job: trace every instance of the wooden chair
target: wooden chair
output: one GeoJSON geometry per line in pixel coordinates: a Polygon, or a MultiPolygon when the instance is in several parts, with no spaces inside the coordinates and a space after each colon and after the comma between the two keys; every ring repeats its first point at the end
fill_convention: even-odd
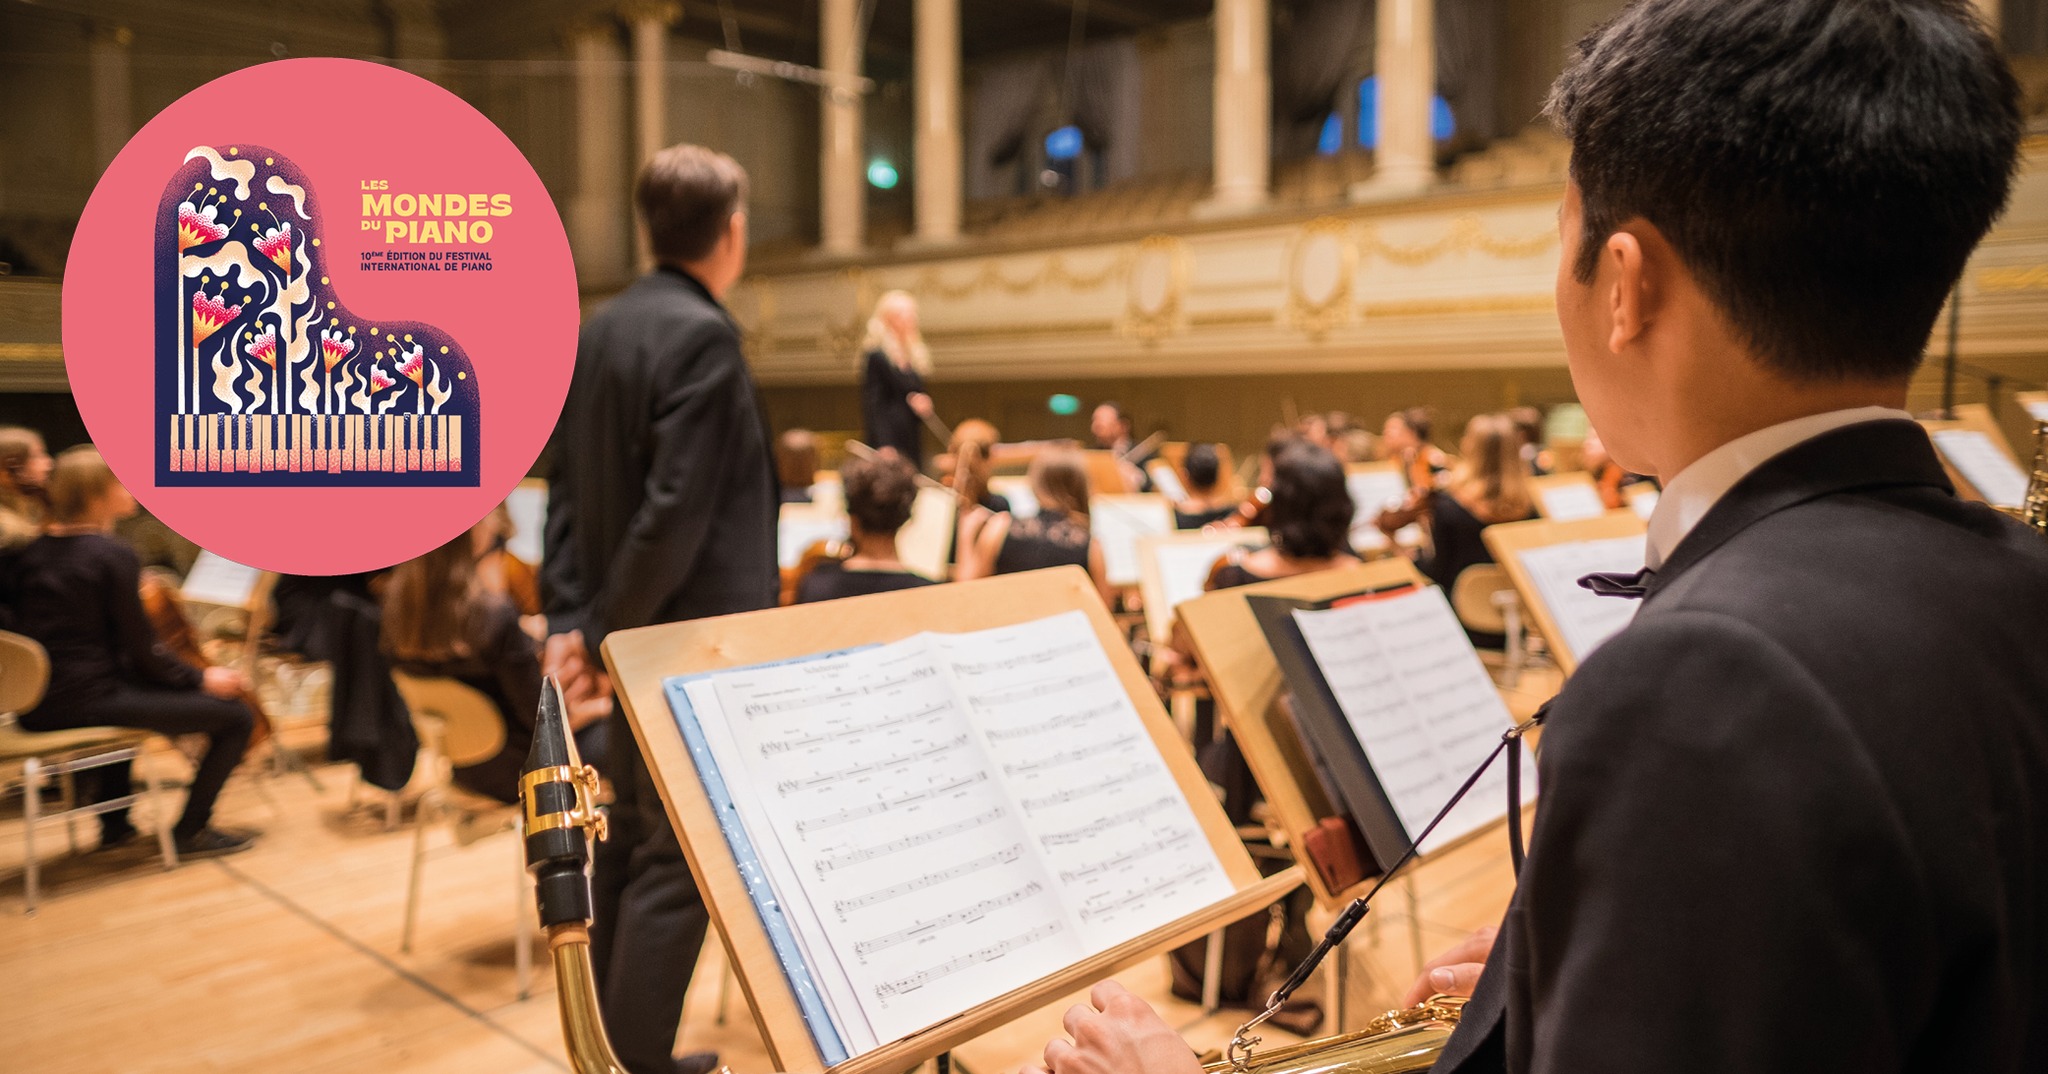
{"type": "MultiPolygon", "coordinates": [[[[458,839],[467,843],[464,832],[518,831],[519,805],[472,793],[453,782],[452,769],[482,762],[498,754],[506,741],[506,723],[496,705],[481,692],[452,678],[419,676],[393,671],[393,679],[410,712],[420,743],[425,786],[416,806],[414,838],[400,951],[411,952],[420,901],[427,825],[452,813],[460,816],[458,839]]],[[[514,945],[518,996],[523,1000],[529,996],[532,958],[528,902],[532,888],[526,872],[523,841],[514,839],[515,861],[514,945]]]]}
{"type": "Polygon", "coordinates": [[[1454,611],[1467,629],[1478,633],[1501,634],[1506,637],[1501,668],[1501,685],[1510,689],[1516,685],[1527,658],[1526,639],[1519,596],[1506,570],[1497,564],[1475,564],[1464,569],[1456,579],[1450,596],[1454,611]]]}
{"type": "Polygon", "coordinates": [[[146,790],[142,795],[130,793],[89,805],[77,805],[73,776],[77,772],[136,759],[151,732],[118,727],[92,727],[46,732],[30,732],[18,726],[17,715],[33,709],[42,699],[51,670],[47,654],[37,641],[17,634],[0,631],[0,786],[18,783],[24,791],[24,861],[26,914],[34,914],[39,902],[39,864],[35,842],[36,827],[42,819],[64,818],[72,851],[77,852],[75,821],[79,815],[97,815],[134,804],[145,797],[157,819],[157,838],[165,870],[177,867],[177,857],[169,819],[162,806],[161,788],[153,771],[145,770],[146,790]],[[47,816],[42,812],[41,792],[47,777],[57,776],[62,792],[61,808],[47,816]]]}

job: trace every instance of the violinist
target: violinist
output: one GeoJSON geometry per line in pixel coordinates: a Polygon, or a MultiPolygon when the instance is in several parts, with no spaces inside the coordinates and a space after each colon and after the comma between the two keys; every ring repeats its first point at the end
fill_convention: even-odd
{"type": "Polygon", "coordinates": [[[1230,496],[1222,484],[1220,458],[1214,443],[1196,443],[1189,446],[1183,465],[1189,498],[1174,506],[1176,527],[1183,530],[1198,529],[1225,521],[1238,512],[1239,501],[1230,496]]]}
{"type": "Polygon", "coordinates": [[[1401,463],[1408,477],[1411,488],[1430,488],[1435,486],[1437,476],[1449,468],[1449,463],[1443,453],[1430,442],[1434,414],[1430,407],[1411,407],[1389,414],[1383,425],[1381,448],[1384,458],[1401,463]]]}
{"type": "Polygon", "coordinates": [[[1031,489],[1041,508],[1036,516],[1020,520],[1007,513],[993,515],[971,543],[962,546],[956,578],[966,580],[1064,565],[1084,566],[1107,604],[1115,595],[1108,583],[1103,550],[1091,533],[1088,514],[1090,497],[1086,465],[1080,453],[1071,449],[1043,450],[1032,462],[1029,473],[1031,489]]]}
{"type": "Polygon", "coordinates": [[[1589,426],[1581,448],[1584,468],[1592,478],[1607,509],[1616,510],[1626,506],[1627,498],[1623,490],[1632,485],[1649,482],[1653,479],[1632,473],[1613,460],[1597,430],[1589,426]]]}
{"type": "Polygon", "coordinates": [[[933,584],[930,580],[909,570],[900,559],[896,541],[898,532],[909,520],[918,495],[918,475],[908,462],[892,451],[884,451],[872,458],[849,458],[841,467],[851,537],[844,557],[827,559],[813,566],[797,585],[794,603],[810,603],[846,597],[896,591],[933,584]]]}
{"type": "Polygon", "coordinates": [[[1502,414],[1481,414],[1469,421],[1461,445],[1462,460],[1443,478],[1441,489],[1435,491],[1411,489],[1410,497],[1401,507],[1382,512],[1375,525],[1389,536],[1415,521],[1426,520],[1431,537],[1431,549],[1419,565],[1426,576],[1449,592],[1459,574],[1470,565],[1494,562],[1480,535],[1488,525],[1536,518],[1527,469],[1520,455],[1521,438],[1512,421],[1502,414]]]}
{"type": "Polygon", "coordinates": [[[1140,442],[1135,439],[1133,420],[1118,402],[1103,402],[1091,413],[1090,430],[1096,449],[1113,453],[1129,488],[1139,492],[1152,492],[1152,483],[1146,468],[1157,456],[1156,446],[1152,441],[1140,442]]]}

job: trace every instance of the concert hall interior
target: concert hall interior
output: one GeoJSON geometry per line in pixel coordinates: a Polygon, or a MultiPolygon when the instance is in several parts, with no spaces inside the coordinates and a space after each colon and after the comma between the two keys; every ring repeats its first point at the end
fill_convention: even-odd
{"type": "MultiPolygon", "coordinates": [[[[262,0],[0,0],[0,979],[8,1070],[895,1074],[1161,1074],[1516,1070],[2036,1070],[2048,1063],[2048,0],[262,0]],[[115,155],[166,106],[221,75],[308,56],[365,60],[430,80],[494,123],[533,167],[566,231],[582,320],[559,424],[504,503],[427,554],[357,575],[289,575],[217,554],[176,533],[95,449],[66,370],[75,232],[115,155]]],[[[416,471],[463,471],[463,418],[433,417],[397,415],[416,471]]],[[[258,471],[302,452],[198,432],[167,450],[258,471]]],[[[389,449],[367,407],[335,427],[347,453],[389,449]]]]}

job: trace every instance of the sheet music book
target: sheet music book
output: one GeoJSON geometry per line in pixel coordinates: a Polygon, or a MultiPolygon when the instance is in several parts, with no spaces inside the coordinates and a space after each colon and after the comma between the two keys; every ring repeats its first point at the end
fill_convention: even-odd
{"type": "Polygon", "coordinates": [[[1604,513],[1607,509],[1597,487],[1589,480],[1585,482],[1558,482],[1539,486],[1538,490],[1543,516],[1555,521],[1566,521],[1596,517],[1604,513]]]}
{"type": "Polygon", "coordinates": [[[512,555],[530,565],[539,565],[542,559],[548,493],[546,483],[533,481],[520,483],[507,496],[505,502],[513,524],[513,533],[505,547],[512,555]]]}
{"type": "Polygon", "coordinates": [[[188,601],[233,608],[246,606],[253,596],[260,574],[257,569],[234,562],[209,551],[200,550],[180,588],[180,595],[188,601]]]}
{"type": "Polygon", "coordinates": [[[1592,573],[1631,573],[1642,569],[1646,560],[1646,535],[1635,535],[1602,540],[1564,543],[1524,551],[1519,558],[1563,636],[1560,641],[1581,664],[1598,646],[1627,626],[1640,606],[1640,601],[1597,595],[1577,584],[1580,578],[1592,573]]]}
{"type": "Polygon", "coordinates": [[[713,763],[699,772],[732,806],[727,838],[749,879],[772,938],[779,917],[799,966],[784,960],[799,998],[812,993],[832,1032],[811,1025],[822,1054],[834,1040],[851,1056],[909,1035],[1227,897],[1236,889],[1108,659],[1086,613],[1075,611],[1013,626],[960,634],[923,633],[895,643],[805,660],[666,680],[666,696],[687,740],[695,734],[713,763]]]}
{"type": "Polygon", "coordinates": [[[1949,429],[1932,432],[1932,439],[1943,456],[1986,501],[1994,506],[2017,507],[2023,504],[2029,482],[2028,476],[2006,452],[1985,433],[1972,429],[1949,429]]]}
{"type": "Polygon", "coordinates": [[[1090,499],[1090,533],[1102,548],[1108,581],[1115,586],[1137,585],[1140,580],[1141,562],[1138,553],[1138,540],[1142,537],[1174,532],[1175,528],[1171,506],[1164,496],[1153,494],[1097,495],[1090,499]]]}
{"type": "MultiPolygon", "coordinates": [[[[1390,867],[1485,758],[1514,721],[1441,590],[1432,586],[1357,597],[1321,605],[1283,598],[1255,596],[1249,599],[1293,696],[1295,717],[1319,769],[1333,781],[1333,798],[1345,805],[1381,871],[1390,867]]],[[[1426,853],[1505,816],[1505,769],[1491,768],[1421,847],[1426,853]]],[[[1534,800],[1534,780],[1523,786],[1524,801],[1534,800]]]]}

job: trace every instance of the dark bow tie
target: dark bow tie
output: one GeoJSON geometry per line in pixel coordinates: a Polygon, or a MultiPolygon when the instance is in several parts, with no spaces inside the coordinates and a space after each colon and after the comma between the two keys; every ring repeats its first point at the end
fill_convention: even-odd
{"type": "Polygon", "coordinates": [[[1619,573],[1595,573],[1579,578],[1578,584],[1596,595],[1629,599],[1642,599],[1647,595],[1654,571],[1646,568],[1638,572],[1625,574],[1619,573]]]}

